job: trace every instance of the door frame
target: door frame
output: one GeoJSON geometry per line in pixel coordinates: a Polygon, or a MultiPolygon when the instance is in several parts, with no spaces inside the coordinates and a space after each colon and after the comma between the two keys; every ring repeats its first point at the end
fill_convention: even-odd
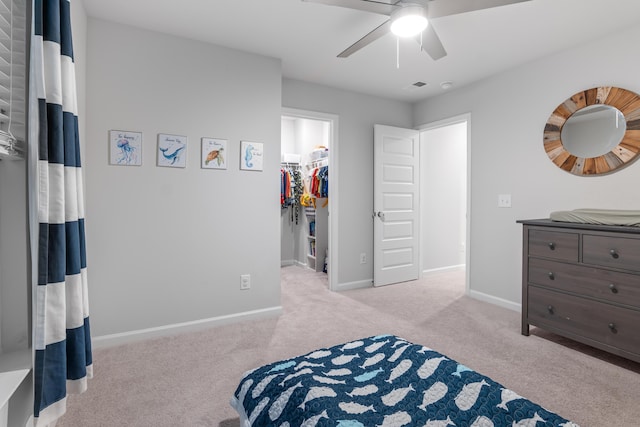
{"type": "Polygon", "coordinates": [[[339,186],[337,185],[339,173],[338,166],[338,134],[339,116],[334,114],[298,109],[283,107],[281,112],[281,116],[329,122],[329,165],[330,177],[328,185],[329,200],[328,209],[328,242],[329,258],[328,285],[330,290],[336,290],[338,282],[338,266],[339,262],[338,251],[338,201],[339,199],[338,194],[339,186]]]}
{"type": "MultiPolygon", "coordinates": [[[[466,122],[466,180],[466,221],[465,244],[465,294],[469,295],[470,287],[469,275],[471,256],[471,231],[470,227],[471,223],[471,127],[471,112],[463,114],[421,125],[416,128],[422,136],[422,132],[466,122]]],[[[422,212],[426,207],[426,201],[421,196],[420,206],[422,212]]],[[[423,264],[422,257],[420,257],[420,275],[422,278],[423,272],[423,264]]],[[[420,254],[424,253],[423,240],[421,237],[420,250],[420,254]]],[[[420,168],[422,171],[425,166],[422,161],[422,155],[421,157],[420,168]]],[[[421,140],[421,145],[425,142],[421,140]]]]}

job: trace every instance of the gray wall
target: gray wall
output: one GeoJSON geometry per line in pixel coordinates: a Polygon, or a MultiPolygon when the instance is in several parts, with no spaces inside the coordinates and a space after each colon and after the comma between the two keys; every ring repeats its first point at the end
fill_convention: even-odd
{"type": "MultiPolygon", "coordinates": [[[[330,170],[330,186],[339,185],[338,208],[338,215],[331,220],[338,223],[338,252],[340,260],[338,275],[338,283],[333,286],[338,289],[345,286],[371,283],[373,276],[373,224],[371,216],[373,209],[373,124],[382,124],[401,127],[412,127],[411,104],[374,97],[290,79],[283,79],[282,105],[285,107],[339,115],[339,131],[337,147],[332,148],[331,156],[336,156],[338,163],[339,182],[332,181],[332,175],[330,170]],[[360,253],[366,253],[369,263],[360,264],[360,253]]],[[[336,202],[330,195],[330,204],[336,202]]]]}
{"type": "MultiPolygon", "coordinates": [[[[91,19],[86,23],[81,19],[74,22],[81,117],[81,131],[84,135],[90,300],[93,334],[99,336],[279,306],[279,228],[260,224],[278,224],[278,180],[281,106],[339,115],[339,138],[336,149],[339,174],[338,224],[340,264],[337,284],[364,283],[372,279],[372,263],[359,264],[359,254],[365,252],[372,259],[372,152],[373,124],[412,127],[471,112],[471,238],[469,274],[472,294],[516,307],[520,300],[521,229],[516,219],[548,216],[550,211],[580,207],[637,208],[636,195],[627,183],[640,179],[640,167],[633,165],[615,174],[602,177],[578,178],[553,166],[542,149],[542,128],[553,108],[579,90],[596,85],[615,85],[639,92],[640,57],[629,55],[640,29],[631,29],[594,43],[520,67],[442,96],[413,105],[282,78],[278,60],[91,19]],[[110,128],[144,132],[144,156],[141,168],[108,166],[107,138],[110,128]],[[161,131],[189,136],[188,164],[186,170],[155,167],[156,135],[161,131]],[[200,170],[200,138],[205,136],[229,139],[227,171],[200,170]],[[242,138],[265,143],[265,171],[239,172],[238,145],[242,138]],[[497,194],[512,193],[513,209],[497,209],[497,194]],[[239,274],[252,273],[252,290],[239,291],[239,274]],[[86,107],[82,94],[86,75],[86,107]]],[[[2,199],[24,207],[23,190],[2,199]]],[[[2,227],[0,242],[13,233],[2,227]]],[[[18,244],[27,245],[21,231],[18,244]]],[[[7,333],[3,324],[3,340],[15,332],[7,333]]],[[[1,218],[12,217],[0,211],[1,218]]]]}
{"type": "Polygon", "coordinates": [[[1,160],[0,165],[0,326],[0,353],[17,351],[28,348],[30,335],[29,324],[29,308],[28,253],[26,178],[26,160],[1,160]]]}
{"type": "Polygon", "coordinates": [[[89,18],[88,26],[86,187],[89,293],[93,334],[99,336],[278,307],[280,303],[279,272],[280,233],[278,225],[281,97],[281,66],[278,60],[89,18]],[[143,165],[138,167],[108,165],[108,131],[113,129],[143,132],[143,165]],[[157,133],[183,134],[188,137],[187,167],[183,169],[156,167],[157,133]],[[226,171],[200,169],[200,137],[228,138],[226,171]],[[264,143],[264,171],[239,171],[239,146],[241,139],[264,143]],[[240,291],[240,274],[251,274],[251,290],[240,291]]]}
{"type": "Polygon", "coordinates": [[[470,287],[473,295],[517,308],[521,300],[521,227],[515,220],[547,217],[551,211],[583,208],[638,209],[638,192],[634,184],[640,180],[640,164],[636,163],[614,174],[596,177],[577,177],[559,169],[549,160],[543,148],[543,128],[552,111],[567,98],[581,90],[600,85],[614,85],[640,93],[640,56],[629,53],[635,51],[635,42],[640,36],[640,28],[636,27],[551,57],[542,59],[492,77],[476,84],[418,104],[414,108],[414,124],[419,125],[471,112],[471,172],[470,287]],[[511,194],[513,208],[509,209],[497,207],[497,194],[511,194]]]}

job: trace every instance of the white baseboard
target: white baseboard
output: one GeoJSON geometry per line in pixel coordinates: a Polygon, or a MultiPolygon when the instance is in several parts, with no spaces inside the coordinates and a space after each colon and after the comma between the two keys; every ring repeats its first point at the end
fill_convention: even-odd
{"type": "Polygon", "coordinates": [[[338,284],[335,288],[334,290],[337,291],[342,291],[356,289],[372,287],[373,280],[362,280],[362,281],[358,281],[343,283],[338,284]]]}
{"type": "Polygon", "coordinates": [[[508,309],[519,312],[521,312],[521,304],[510,301],[490,295],[481,292],[470,290],[468,295],[473,298],[481,301],[486,302],[508,309]]]}
{"type": "Polygon", "coordinates": [[[159,337],[173,335],[178,333],[193,332],[217,326],[249,320],[253,320],[265,318],[276,317],[282,314],[282,306],[277,306],[264,309],[249,311],[211,318],[162,326],[94,337],[92,339],[92,348],[102,348],[159,337]]]}
{"type": "Polygon", "coordinates": [[[422,276],[425,277],[438,274],[441,273],[464,270],[466,266],[465,264],[461,264],[459,265],[455,265],[437,268],[431,269],[427,269],[422,271],[422,276]]]}
{"type": "Polygon", "coordinates": [[[281,260],[281,267],[286,267],[296,265],[294,266],[307,267],[308,265],[307,263],[296,260],[281,260]]]}

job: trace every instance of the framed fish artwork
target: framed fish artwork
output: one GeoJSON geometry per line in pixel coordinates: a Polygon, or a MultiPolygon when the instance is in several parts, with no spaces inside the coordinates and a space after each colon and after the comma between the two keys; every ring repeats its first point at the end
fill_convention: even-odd
{"type": "Polygon", "coordinates": [[[220,139],[203,137],[201,140],[201,169],[227,169],[226,157],[227,155],[227,139],[220,139]]]}
{"type": "Polygon", "coordinates": [[[187,144],[188,138],[185,136],[166,134],[158,134],[157,165],[163,167],[169,167],[186,168],[186,160],[187,144]]]}
{"type": "Polygon", "coordinates": [[[252,142],[248,141],[241,141],[240,164],[240,169],[242,170],[263,171],[263,143],[252,142]]]}
{"type": "Polygon", "coordinates": [[[109,150],[110,158],[109,162],[111,165],[134,166],[138,166],[142,165],[142,132],[136,132],[117,130],[111,130],[109,133],[109,150]]]}

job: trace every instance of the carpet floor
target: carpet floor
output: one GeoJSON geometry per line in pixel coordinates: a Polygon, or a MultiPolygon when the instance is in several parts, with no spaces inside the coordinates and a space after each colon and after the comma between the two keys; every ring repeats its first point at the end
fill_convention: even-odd
{"type": "Polygon", "coordinates": [[[336,292],[329,291],[325,274],[294,266],[281,269],[283,314],[277,318],[240,322],[191,333],[187,333],[94,350],[94,376],[86,393],[68,397],[67,413],[58,423],[58,427],[139,426],[202,426],[237,427],[240,419],[228,403],[243,372],[266,363],[303,354],[313,350],[368,336],[388,333],[430,347],[500,383],[511,390],[584,427],[635,427],[640,425],[640,364],[590,348],[533,327],[529,337],[520,335],[520,314],[464,296],[464,271],[444,273],[413,281],[385,287],[336,292]]]}

